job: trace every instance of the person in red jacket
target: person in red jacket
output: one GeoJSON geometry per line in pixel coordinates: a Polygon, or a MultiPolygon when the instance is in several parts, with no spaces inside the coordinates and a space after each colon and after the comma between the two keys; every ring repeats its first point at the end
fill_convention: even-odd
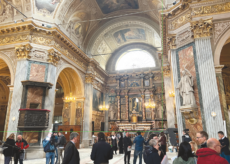
{"type": "Polygon", "coordinates": [[[23,139],[21,135],[18,135],[17,137],[16,146],[20,149],[15,153],[14,158],[14,163],[17,164],[18,162],[19,159],[19,163],[22,164],[23,164],[24,154],[24,150],[28,148],[29,146],[29,144],[23,139]]]}
{"type": "Polygon", "coordinates": [[[202,148],[198,150],[196,154],[198,157],[197,164],[228,164],[227,160],[221,157],[220,158],[221,148],[222,147],[220,143],[217,139],[213,138],[209,138],[207,142],[207,148],[202,148]]]}

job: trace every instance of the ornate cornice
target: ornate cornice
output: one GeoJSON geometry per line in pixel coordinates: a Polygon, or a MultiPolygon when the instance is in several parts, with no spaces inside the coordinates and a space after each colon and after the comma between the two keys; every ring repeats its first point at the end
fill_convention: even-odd
{"type": "Polygon", "coordinates": [[[25,44],[27,45],[23,45],[15,46],[15,49],[17,56],[18,59],[30,59],[31,58],[29,54],[31,52],[32,46],[29,44],[25,44]]]}
{"type": "Polygon", "coordinates": [[[178,28],[185,24],[186,23],[192,20],[191,11],[188,11],[176,19],[170,22],[169,23],[168,28],[169,30],[173,30],[178,28]]]}
{"type": "Polygon", "coordinates": [[[85,79],[85,83],[92,84],[93,84],[95,78],[93,74],[86,74],[85,79]]]}
{"type": "Polygon", "coordinates": [[[176,49],[176,35],[174,34],[169,34],[167,40],[167,44],[168,42],[169,49],[176,49]]]}
{"type": "Polygon", "coordinates": [[[212,31],[213,27],[212,18],[210,18],[205,20],[201,19],[198,21],[193,21],[189,22],[191,23],[190,27],[192,32],[193,32],[195,40],[196,38],[209,37],[212,35],[212,31]]]}
{"type": "Polygon", "coordinates": [[[61,56],[62,55],[57,52],[53,50],[55,49],[51,49],[49,50],[48,51],[48,60],[47,61],[55,66],[57,66],[57,65],[60,60],[61,56]]]}

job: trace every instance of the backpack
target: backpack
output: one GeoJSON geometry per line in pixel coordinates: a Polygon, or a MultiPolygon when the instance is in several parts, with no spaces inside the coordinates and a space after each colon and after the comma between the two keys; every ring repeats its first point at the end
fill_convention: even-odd
{"type": "MultiPolygon", "coordinates": [[[[52,146],[50,143],[50,141],[48,141],[49,143],[44,147],[43,145],[44,152],[54,152],[55,148],[53,144],[52,146]]],[[[44,138],[43,143],[45,140],[44,138]]]]}

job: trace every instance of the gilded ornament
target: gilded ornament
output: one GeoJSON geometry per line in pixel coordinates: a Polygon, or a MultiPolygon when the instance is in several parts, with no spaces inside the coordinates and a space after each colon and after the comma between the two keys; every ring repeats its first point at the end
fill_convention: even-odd
{"type": "Polygon", "coordinates": [[[168,43],[169,49],[176,49],[176,35],[174,34],[170,34],[172,35],[168,35],[168,43]]]}
{"type": "Polygon", "coordinates": [[[212,35],[212,31],[213,27],[212,18],[208,19],[205,20],[201,19],[198,21],[193,21],[189,22],[192,24],[190,26],[191,30],[194,34],[194,38],[209,37],[212,35]]]}
{"type": "Polygon", "coordinates": [[[53,50],[55,49],[52,49],[48,50],[48,57],[47,61],[55,66],[57,66],[58,62],[59,62],[61,57],[60,58],[61,55],[57,52],[53,50]]]}
{"type": "Polygon", "coordinates": [[[169,24],[169,30],[173,30],[181,26],[190,21],[192,17],[191,18],[191,14],[190,11],[186,13],[182,16],[177,19],[176,19],[169,24]]]}
{"type": "Polygon", "coordinates": [[[0,39],[0,45],[4,45],[9,44],[22,42],[27,41],[29,41],[30,35],[20,35],[16,36],[6,37],[0,39]]]}
{"type": "Polygon", "coordinates": [[[164,67],[163,68],[163,72],[164,76],[170,76],[170,66],[169,65],[164,67]]]}
{"type": "Polygon", "coordinates": [[[32,57],[29,56],[30,50],[31,52],[32,46],[29,44],[25,44],[27,45],[20,45],[15,47],[15,49],[17,56],[18,59],[29,59],[32,57]]]}
{"type": "Polygon", "coordinates": [[[92,84],[94,80],[94,77],[92,76],[86,75],[85,80],[86,83],[88,83],[92,84]]]}

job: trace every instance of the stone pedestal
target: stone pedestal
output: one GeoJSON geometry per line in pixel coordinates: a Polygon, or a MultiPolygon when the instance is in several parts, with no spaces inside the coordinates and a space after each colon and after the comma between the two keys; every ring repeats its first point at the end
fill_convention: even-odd
{"type": "Polygon", "coordinates": [[[181,107],[180,109],[182,114],[186,120],[189,120],[187,121],[191,124],[195,124],[197,123],[198,115],[198,107],[196,106],[181,106],[181,107]]]}

